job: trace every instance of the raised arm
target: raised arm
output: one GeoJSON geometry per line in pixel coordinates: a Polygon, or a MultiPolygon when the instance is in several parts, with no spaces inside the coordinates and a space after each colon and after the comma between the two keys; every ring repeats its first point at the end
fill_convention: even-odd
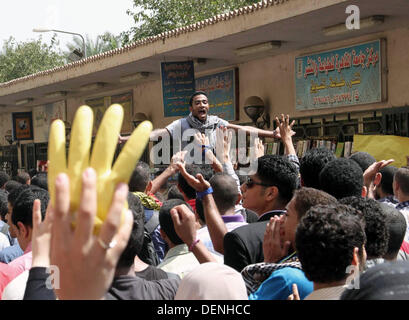
{"type": "Polygon", "coordinates": [[[199,174],[195,177],[187,173],[183,164],[180,164],[179,167],[180,172],[191,187],[192,186],[196,191],[199,195],[202,194],[204,212],[205,216],[206,224],[208,228],[211,240],[216,251],[223,253],[223,240],[224,236],[228,231],[213,199],[211,187],[209,182],[205,180],[201,174],[199,174]]]}
{"type": "Polygon", "coordinates": [[[202,148],[202,151],[205,155],[206,163],[210,163],[212,167],[215,172],[222,172],[223,170],[222,164],[220,162],[214,154],[209,146],[210,145],[208,137],[207,137],[203,134],[199,132],[194,135],[195,142],[202,148]]]}
{"type": "Polygon", "coordinates": [[[179,162],[184,159],[185,155],[186,155],[187,151],[179,151],[172,157],[170,165],[158,176],[153,180],[151,182],[151,187],[149,191],[151,193],[156,193],[165,182],[171,177],[179,171],[177,164],[179,162]]]}
{"type": "Polygon", "coordinates": [[[202,242],[196,238],[197,231],[195,221],[195,216],[193,212],[188,209],[185,205],[180,205],[171,209],[170,213],[174,224],[175,230],[177,234],[189,248],[189,249],[195,256],[200,263],[213,262],[218,262],[202,242]]]}

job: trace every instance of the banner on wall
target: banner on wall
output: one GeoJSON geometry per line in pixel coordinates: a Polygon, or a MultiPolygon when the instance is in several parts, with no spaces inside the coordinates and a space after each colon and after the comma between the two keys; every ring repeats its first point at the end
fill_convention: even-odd
{"type": "Polygon", "coordinates": [[[195,91],[194,65],[193,61],[185,61],[183,62],[167,62],[161,63],[162,86],[164,110],[164,117],[185,116],[189,114],[189,100],[191,96],[195,91]]]}
{"type": "Polygon", "coordinates": [[[13,133],[13,140],[32,140],[33,138],[33,131],[32,112],[19,112],[15,113],[12,113],[13,133]]]}
{"type": "Polygon", "coordinates": [[[236,120],[236,96],[235,79],[236,75],[234,69],[202,77],[196,79],[195,84],[196,90],[206,92],[208,96],[209,104],[209,114],[216,115],[225,120],[236,120]]]}
{"type": "Polygon", "coordinates": [[[42,106],[34,107],[33,110],[34,142],[37,143],[42,143],[48,141],[49,132],[51,124],[54,120],[59,119],[65,122],[66,118],[65,100],[57,102],[48,104],[42,106]]]}
{"type": "Polygon", "coordinates": [[[367,152],[373,156],[377,161],[393,159],[395,160],[391,165],[396,167],[407,166],[407,161],[406,156],[409,156],[409,138],[405,137],[390,135],[354,135],[353,140],[353,146],[352,152],[356,152],[360,151],[367,152]]]}
{"type": "Polygon", "coordinates": [[[308,110],[322,108],[346,106],[375,103],[383,101],[386,95],[382,77],[382,59],[385,59],[382,54],[382,40],[374,41],[352,46],[305,56],[295,58],[295,80],[296,96],[295,98],[297,110],[308,110]]]}

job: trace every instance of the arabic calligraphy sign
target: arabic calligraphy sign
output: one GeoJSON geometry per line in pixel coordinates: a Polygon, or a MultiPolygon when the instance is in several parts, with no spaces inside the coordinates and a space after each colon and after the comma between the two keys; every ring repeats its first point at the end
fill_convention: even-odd
{"type": "Polygon", "coordinates": [[[235,69],[202,77],[196,79],[196,87],[197,91],[203,91],[208,95],[210,115],[216,115],[225,120],[236,120],[235,110],[236,108],[235,85],[235,69]]]}
{"type": "Polygon", "coordinates": [[[371,42],[316,54],[298,57],[295,60],[296,110],[302,110],[355,105],[381,102],[383,98],[381,70],[381,40],[376,40],[371,42]]]}
{"type": "Polygon", "coordinates": [[[185,116],[189,114],[189,99],[195,90],[194,67],[193,61],[185,61],[181,62],[169,62],[161,63],[162,86],[164,109],[164,117],[185,116]]]}

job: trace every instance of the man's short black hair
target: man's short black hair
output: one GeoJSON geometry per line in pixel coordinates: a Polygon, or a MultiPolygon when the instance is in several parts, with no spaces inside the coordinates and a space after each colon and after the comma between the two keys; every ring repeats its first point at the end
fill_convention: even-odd
{"type": "Polygon", "coordinates": [[[376,162],[376,159],[371,155],[369,153],[360,151],[360,152],[353,153],[349,158],[350,159],[356,162],[361,168],[364,173],[366,169],[375,162],[376,162]]]}
{"type": "Polygon", "coordinates": [[[327,163],[331,161],[337,159],[333,152],[326,148],[321,147],[319,148],[315,148],[309,149],[301,159],[300,162],[300,172],[301,178],[305,187],[310,187],[320,189],[319,182],[319,175],[321,171],[327,163]]]}
{"type": "Polygon", "coordinates": [[[196,212],[199,217],[199,218],[203,224],[206,224],[206,221],[204,211],[203,203],[202,199],[196,198],[195,201],[195,206],[196,212]]]}
{"type": "Polygon", "coordinates": [[[4,171],[0,171],[0,188],[2,188],[5,184],[6,182],[10,180],[10,176],[5,172],[4,171]]]}
{"type": "Polygon", "coordinates": [[[380,203],[373,199],[354,196],[339,200],[340,203],[351,206],[356,209],[362,212],[365,222],[365,230],[367,241],[365,248],[367,253],[368,259],[380,258],[384,256],[387,251],[389,239],[389,234],[386,222],[387,217],[380,205],[380,203]]]}
{"type": "Polygon", "coordinates": [[[129,191],[127,199],[129,210],[131,210],[133,217],[133,224],[131,234],[127,245],[121,255],[118,262],[117,267],[118,268],[122,267],[126,268],[131,266],[134,262],[135,256],[140,254],[142,248],[144,237],[144,209],[141,200],[136,196],[129,191]]]}
{"type": "Polygon", "coordinates": [[[183,195],[179,190],[176,185],[172,185],[169,189],[167,195],[167,200],[174,199],[179,199],[184,201],[184,199],[183,195]]]}
{"type": "Polygon", "coordinates": [[[183,244],[183,242],[177,234],[174,228],[173,221],[170,212],[170,210],[176,206],[184,204],[191,210],[193,209],[186,202],[179,199],[172,199],[164,202],[159,212],[159,221],[160,227],[165,233],[172,243],[176,245],[183,244]]]}
{"type": "Polygon", "coordinates": [[[136,166],[131,176],[130,180],[128,184],[130,193],[131,192],[144,192],[150,180],[150,168],[148,164],[142,161],[139,161],[136,166]]]}
{"type": "Polygon", "coordinates": [[[14,176],[12,179],[23,184],[27,184],[30,179],[30,175],[26,172],[21,172],[16,175],[18,176],[14,176]]]}
{"type": "Polygon", "coordinates": [[[338,202],[336,198],[321,190],[307,187],[303,187],[297,190],[296,189],[294,196],[295,200],[294,201],[295,209],[298,215],[299,221],[305,213],[312,207],[318,205],[330,205],[334,204],[334,206],[338,202]]]}
{"type": "Polygon", "coordinates": [[[363,185],[363,172],[359,165],[354,160],[343,158],[339,158],[332,161],[328,162],[319,174],[320,189],[332,195],[338,199],[350,196],[361,196],[363,185]]]}
{"type": "Polygon", "coordinates": [[[207,93],[206,93],[202,91],[198,91],[194,92],[191,96],[189,101],[189,105],[192,106],[193,101],[194,97],[198,95],[203,95],[207,97],[205,98],[208,98],[207,93]]]}
{"type": "Polygon", "coordinates": [[[405,218],[401,212],[390,205],[384,203],[380,203],[381,208],[386,215],[386,225],[388,229],[389,237],[388,245],[386,253],[384,255],[384,259],[392,260],[396,259],[400,249],[403,242],[406,231],[407,226],[405,218]]]}
{"type": "Polygon", "coordinates": [[[48,191],[48,187],[47,172],[40,172],[31,178],[31,185],[35,185],[48,191]]]}
{"type": "Polygon", "coordinates": [[[279,155],[265,155],[258,158],[257,175],[260,179],[262,183],[274,186],[278,188],[280,198],[282,203],[287,203],[290,201],[297,186],[298,178],[298,173],[296,168],[286,157],[279,155]]]}
{"type": "Polygon", "coordinates": [[[9,194],[13,192],[13,190],[17,189],[18,188],[22,185],[21,183],[14,180],[11,180],[7,181],[5,185],[5,189],[9,194]]]}
{"type": "Polygon", "coordinates": [[[361,260],[363,256],[363,247],[365,243],[365,233],[362,219],[358,211],[351,207],[344,205],[336,204],[338,205],[314,206],[308,211],[301,220],[297,228],[295,244],[298,256],[304,272],[307,278],[311,281],[319,283],[329,283],[346,279],[349,274],[345,272],[353,259],[354,248],[359,248],[361,260]]]}
{"type": "Polygon", "coordinates": [[[13,224],[18,227],[18,222],[21,222],[23,225],[32,227],[32,218],[33,204],[35,199],[39,199],[41,202],[41,214],[42,220],[44,220],[49,200],[49,193],[45,190],[36,186],[29,186],[28,188],[23,190],[17,197],[13,206],[12,214],[11,216],[13,224]]]}
{"type": "Polygon", "coordinates": [[[8,194],[5,190],[1,189],[0,190],[0,214],[1,220],[5,221],[5,217],[8,212],[8,199],[7,201],[8,194]]]}
{"type": "Polygon", "coordinates": [[[18,183],[18,184],[12,191],[8,193],[8,201],[11,205],[13,208],[15,204],[15,202],[21,192],[29,188],[29,185],[18,183]]]}
{"type": "Polygon", "coordinates": [[[405,167],[400,167],[396,172],[394,176],[394,178],[399,185],[401,191],[406,195],[406,194],[409,195],[409,168],[405,167]]]}
{"type": "MultiPolygon", "coordinates": [[[[196,190],[189,185],[185,179],[182,174],[179,173],[178,178],[178,185],[183,192],[187,197],[189,199],[195,199],[196,197],[196,190]]],[[[188,173],[193,176],[196,177],[197,174],[200,173],[204,176],[202,168],[199,165],[195,164],[185,164],[185,168],[188,173]]]]}
{"type": "Polygon", "coordinates": [[[217,173],[211,178],[209,182],[213,190],[213,197],[216,205],[221,215],[222,215],[229,210],[234,208],[238,198],[239,194],[238,187],[235,180],[229,175],[221,173],[217,173]]]}
{"type": "Polygon", "coordinates": [[[389,195],[394,195],[393,188],[393,181],[394,175],[398,169],[397,167],[390,165],[389,165],[379,170],[379,171],[382,175],[382,178],[379,186],[383,192],[389,195]]]}

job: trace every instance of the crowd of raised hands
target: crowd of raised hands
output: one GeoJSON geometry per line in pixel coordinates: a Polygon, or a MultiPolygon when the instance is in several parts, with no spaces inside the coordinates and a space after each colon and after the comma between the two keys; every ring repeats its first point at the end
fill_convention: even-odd
{"type": "MultiPolygon", "coordinates": [[[[41,219],[40,200],[34,200],[32,220],[32,268],[46,268],[54,273],[52,288],[56,299],[103,299],[113,282],[118,261],[129,240],[134,222],[131,211],[127,207],[128,186],[125,182],[117,184],[114,189],[112,200],[103,220],[98,219],[98,196],[104,195],[98,188],[98,173],[91,165],[81,173],[81,187],[79,201],[74,209],[71,199],[73,192],[69,175],[65,173],[57,174],[53,187],[54,201],[50,201],[43,222],[41,219]]],[[[169,165],[160,175],[150,182],[145,191],[152,194],[156,193],[164,182],[176,174],[180,174],[201,199],[207,227],[215,251],[224,255],[224,238],[228,231],[213,197],[211,184],[202,174],[192,175],[187,172],[185,158],[188,151],[179,151],[173,156],[169,165]]],[[[176,233],[194,255],[200,264],[219,263],[213,254],[197,236],[197,216],[183,203],[171,209],[170,213],[176,233]]],[[[204,134],[198,133],[194,136],[195,143],[200,147],[206,164],[210,164],[214,172],[230,172],[234,165],[231,147],[232,143],[232,132],[223,127],[216,130],[216,145],[214,149],[209,148],[209,140],[204,134]]],[[[291,241],[284,241],[283,230],[285,215],[271,217],[266,225],[262,247],[265,264],[278,263],[291,252],[291,241]]],[[[380,170],[394,162],[393,158],[375,162],[364,171],[363,176],[366,197],[374,198],[374,190],[381,180],[380,170]]],[[[295,121],[290,122],[289,115],[275,118],[279,138],[283,141],[285,155],[296,157],[292,136],[296,133],[291,129],[295,121]]],[[[256,161],[266,153],[262,139],[256,137],[252,144],[253,148],[250,153],[250,161],[256,161]]],[[[296,284],[293,284],[288,300],[300,300],[300,295],[296,284]]],[[[241,184],[236,176],[238,191],[241,184]]]]}

